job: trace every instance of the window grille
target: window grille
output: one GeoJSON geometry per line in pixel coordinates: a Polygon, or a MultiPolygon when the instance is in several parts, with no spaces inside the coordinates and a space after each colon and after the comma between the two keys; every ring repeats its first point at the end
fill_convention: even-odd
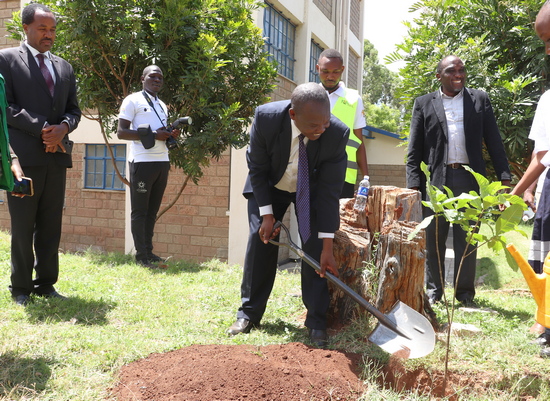
{"type": "MultiPolygon", "coordinates": [[[[86,144],[86,153],[84,159],[84,187],[88,189],[123,190],[125,186],[116,173],[109,153],[106,145],[102,144],[86,144]]],[[[118,144],[116,145],[110,145],[114,153],[116,165],[123,176],[125,175],[126,159],[126,144],[118,144]]]]}
{"type": "Polygon", "coordinates": [[[270,54],[269,59],[276,61],[278,73],[291,80],[294,80],[294,66],[295,60],[294,56],[295,40],[295,35],[296,27],[282,13],[277,10],[270,4],[266,2],[266,6],[264,10],[264,17],[263,28],[265,40],[265,49],[270,54]]]}

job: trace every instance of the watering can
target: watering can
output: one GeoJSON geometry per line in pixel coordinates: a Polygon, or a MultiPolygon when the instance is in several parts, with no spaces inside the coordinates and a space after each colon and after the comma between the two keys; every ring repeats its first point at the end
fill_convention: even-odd
{"type": "Polygon", "coordinates": [[[527,282],[538,307],[535,320],[544,327],[550,327],[550,252],[545,258],[543,266],[543,272],[540,274],[535,273],[532,268],[525,259],[518,251],[513,244],[507,245],[507,249],[518,264],[527,282]]]}

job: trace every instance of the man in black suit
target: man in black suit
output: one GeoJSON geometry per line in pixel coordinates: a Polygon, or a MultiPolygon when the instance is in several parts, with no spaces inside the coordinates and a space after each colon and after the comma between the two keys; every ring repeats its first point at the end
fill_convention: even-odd
{"type": "Polygon", "coordinates": [[[33,179],[34,195],[21,198],[7,197],[11,219],[11,263],[12,267],[10,291],[16,303],[24,306],[29,302],[31,294],[64,299],[53,287],[58,278],[59,267],[58,250],[60,240],[67,168],[72,167],[72,160],[63,143],[69,133],[77,127],[81,116],[76,94],[76,81],[72,67],[68,62],[49,53],[55,41],[56,19],[48,7],[35,3],[25,7],[22,13],[22,23],[27,39],[20,47],[0,51],[0,72],[6,80],[6,95],[8,103],[7,119],[11,145],[18,157],[27,177],[33,179]],[[37,273],[33,281],[33,269],[37,273]]]}
{"type": "MultiPolygon", "coordinates": [[[[436,76],[442,85],[439,90],[420,97],[415,100],[410,130],[408,154],[406,167],[407,187],[421,191],[423,199],[427,199],[426,190],[426,178],[420,167],[422,161],[426,163],[431,175],[431,184],[441,189],[445,186],[449,187],[455,195],[479,189],[473,175],[463,168],[465,164],[478,173],[486,176],[486,169],[482,154],[483,142],[486,147],[494,166],[495,172],[504,185],[509,185],[511,177],[506,155],[490,101],[485,92],[465,87],[466,75],[464,64],[460,58],[451,55],[442,59],[437,66],[436,76]]],[[[445,276],[445,253],[449,224],[444,218],[434,219],[426,229],[427,255],[427,291],[431,304],[440,301],[444,288],[442,280],[445,276]],[[439,262],[438,260],[436,242],[439,249],[439,262]],[[436,239],[436,222],[438,226],[436,239]]],[[[456,299],[465,305],[474,306],[476,254],[475,250],[464,260],[461,272],[457,280],[458,267],[467,244],[464,230],[459,226],[453,226],[454,270],[456,299]]],[[[424,208],[425,217],[433,213],[430,209],[424,208]]],[[[470,245],[468,253],[473,249],[470,245]]]]}
{"type": "Polygon", "coordinates": [[[296,206],[300,232],[309,228],[310,235],[306,238],[301,234],[304,251],[321,263],[322,274],[318,275],[312,267],[302,261],[302,298],[307,310],[305,325],[314,344],[324,347],[327,343],[326,316],[329,304],[328,288],[324,273],[328,268],[333,274],[338,275],[332,248],[334,233],[339,227],[339,198],[343,185],[347,159],[345,149],[350,129],[331,115],[329,98],[322,87],[315,83],[301,84],[294,90],[290,100],[268,103],[257,108],[250,134],[250,143],[247,153],[249,172],[243,193],[248,200],[249,226],[249,236],[241,288],[242,304],[237,313],[237,319],[227,332],[231,335],[249,332],[251,328],[258,326],[263,315],[274,283],[277,267],[278,248],[267,241],[275,237],[279,230],[273,231],[275,222],[282,219],[291,202],[296,204],[298,155],[300,138],[305,137],[309,174],[309,216],[300,215],[300,207],[296,206]],[[301,223],[303,217],[309,217],[310,224],[301,223]]]}

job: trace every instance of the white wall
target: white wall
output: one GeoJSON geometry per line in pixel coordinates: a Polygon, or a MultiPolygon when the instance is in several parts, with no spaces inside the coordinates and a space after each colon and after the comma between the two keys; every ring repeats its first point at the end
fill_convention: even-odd
{"type": "Polygon", "coordinates": [[[365,146],[367,154],[367,160],[369,164],[396,165],[404,165],[407,151],[407,146],[397,146],[404,141],[381,134],[373,132],[374,139],[364,139],[365,146]]]}

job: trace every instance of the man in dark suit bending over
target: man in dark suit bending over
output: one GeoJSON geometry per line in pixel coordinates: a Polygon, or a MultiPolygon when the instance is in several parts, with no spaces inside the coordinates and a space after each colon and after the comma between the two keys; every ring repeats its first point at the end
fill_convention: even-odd
{"type": "Polygon", "coordinates": [[[295,203],[297,218],[304,251],[321,263],[322,274],[318,275],[312,267],[302,262],[302,298],[307,310],[305,325],[314,344],[324,347],[327,343],[326,316],[329,304],[328,286],[323,274],[327,269],[337,276],[333,248],[334,233],[339,227],[339,197],[343,186],[347,159],[345,149],[350,129],[331,115],[329,98],[322,87],[315,83],[301,84],[294,90],[290,100],[268,103],[257,108],[250,134],[250,142],[247,154],[249,172],[243,193],[248,200],[249,236],[241,288],[242,304],[237,313],[237,319],[227,332],[231,335],[250,332],[251,328],[258,326],[263,315],[274,283],[276,273],[278,248],[268,242],[272,235],[275,222],[282,219],[290,203],[295,203]],[[300,152],[301,140],[307,154],[306,179],[300,178],[300,152]],[[309,198],[305,206],[301,201],[303,192],[301,182],[309,188],[309,198]]]}
{"type": "Polygon", "coordinates": [[[20,47],[0,50],[0,73],[4,76],[8,106],[7,119],[11,146],[19,158],[25,174],[33,180],[34,195],[21,198],[9,196],[8,201],[11,218],[11,263],[12,267],[10,291],[15,302],[23,306],[29,302],[31,294],[64,299],[53,287],[57,281],[59,269],[58,250],[61,235],[62,215],[65,192],[66,169],[73,166],[71,156],[64,147],[63,140],[79,123],[81,115],[76,96],[76,82],[71,64],[50,53],[55,40],[56,18],[48,8],[35,2],[22,10],[22,23],[27,39],[20,47]],[[33,268],[36,274],[33,280],[33,268]]]}
{"type": "MultiPolygon", "coordinates": [[[[407,187],[421,191],[423,199],[427,199],[426,190],[426,178],[420,167],[422,161],[426,163],[431,175],[431,184],[441,189],[445,186],[449,187],[455,196],[474,190],[479,191],[478,185],[472,174],[463,168],[466,164],[476,172],[486,176],[486,169],[482,154],[483,142],[487,148],[497,175],[504,185],[509,185],[511,177],[506,155],[490,101],[485,92],[465,87],[466,73],[462,59],[451,55],[442,59],[437,66],[436,76],[442,85],[439,90],[420,97],[415,100],[410,130],[408,154],[406,167],[407,187]]],[[[439,262],[437,257],[436,238],[436,218],[426,229],[427,255],[427,290],[430,303],[440,302],[444,288],[439,270],[441,265],[443,279],[445,275],[445,244],[450,224],[443,218],[438,218],[437,242],[439,249],[439,262]]],[[[454,270],[456,299],[465,305],[474,306],[475,286],[476,251],[472,252],[463,262],[462,270],[457,280],[458,267],[467,244],[465,231],[459,226],[453,225],[454,270]]],[[[425,217],[433,213],[430,209],[424,208],[425,217]]]]}

